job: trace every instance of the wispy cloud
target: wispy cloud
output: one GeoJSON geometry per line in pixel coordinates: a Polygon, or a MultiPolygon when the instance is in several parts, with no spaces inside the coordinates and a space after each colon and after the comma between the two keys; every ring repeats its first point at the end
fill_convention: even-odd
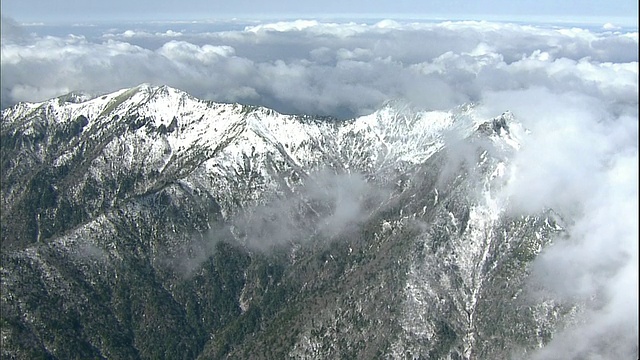
{"type": "Polygon", "coordinates": [[[296,189],[295,194],[282,198],[276,199],[251,209],[247,212],[238,214],[232,221],[235,233],[250,249],[268,249],[275,246],[329,239],[345,231],[352,230],[368,219],[371,214],[390,194],[388,190],[370,183],[360,174],[352,173],[336,173],[326,169],[311,173],[305,184],[296,189]]]}

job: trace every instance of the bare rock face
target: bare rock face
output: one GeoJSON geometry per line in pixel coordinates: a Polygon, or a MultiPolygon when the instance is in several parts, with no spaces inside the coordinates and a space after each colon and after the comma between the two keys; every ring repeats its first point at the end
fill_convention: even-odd
{"type": "Polygon", "coordinates": [[[508,200],[499,195],[522,129],[510,112],[493,119],[478,119],[471,105],[444,112],[418,111],[391,103],[373,114],[348,121],[280,114],[265,108],[201,101],[173,88],[143,85],[96,97],[75,94],[35,104],[19,104],[3,111],[1,132],[2,228],[2,358],[45,358],[78,359],[97,358],[265,358],[402,358],[457,359],[524,358],[534,349],[544,346],[566,314],[574,310],[545,299],[526,297],[529,264],[552,239],[562,233],[562,219],[551,210],[534,216],[516,216],[506,211],[508,200]]]}

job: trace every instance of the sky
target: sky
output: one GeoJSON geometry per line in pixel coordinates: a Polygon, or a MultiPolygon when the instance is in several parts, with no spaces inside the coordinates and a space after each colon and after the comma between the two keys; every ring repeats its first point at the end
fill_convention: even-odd
{"type": "Polygon", "coordinates": [[[195,2],[172,9],[174,2],[152,3],[156,13],[141,14],[144,3],[111,1],[108,8],[94,2],[3,0],[2,5],[2,49],[0,82],[2,109],[20,101],[39,101],[77,91],[100,94],[145,83],[172,86],[204,99],[266,106],[281,112],[326,115],[344,119],[372,113],[389,101],[400,100],[425,110],[446,110],[473,102],[488,119],[508,110],[530,131],[511,162],[509,179],[501,195],[515,214],[537,214],[550,208],[573,218],[566,231],[568,238],[545,250],[535,262],[533,277],[557,299],[587,303],[581,325],[565,329],[537,358],[605,358],[635,358],[638,350],[638,37],[636,1],[436,2],[323,2],[323,9],[288,1],[273,3],[253,2],[195,2]],[[296,20],[296,14],[321,12],[357,15],[340,17],[296,20]],[[458,8],[482,21],[446,21],[463,15],[458,8]],[[414,19],[424,14],[450,14],[442,19],[414,19]],[[193,16],[207,21],[169,21],[193,16]],[[50,21],[63,20],[70,24],[46,25],[50,21]],[[158,19],[170,13],[164,21],[121,21],[158,19]],[[390,14],[405,13],[393,20],[390,14]],[[245,15],[232,20],[231,14],[245,15]]]}
{"type": "Polygon", "coordinates": [[[177,1],[133,1],[129,0],[97,1],[62,0],[55,1],[35,0],[4,0],[1,5],[3,16],[13,18],[21,22],[72,22],[130,20],[173,20],[214,19],[234,17],[314,17],[322,15],[364,15],[380,17],[432,17],[476,20],[502,18],[513,20],[519,19],[544,18],[551,21],[572,19],[574,21],[599,18],[637,24],[638,2],[633,0],[580,0],[557,1],[553,0],[525,0],[521,1],[499,0],[466,1],[414,0],[376,1],[356,0],[346,1],[340,0],[306,1],[283,0],[270,2],[251,0],[221,1],[197,0],[177,1]]]}

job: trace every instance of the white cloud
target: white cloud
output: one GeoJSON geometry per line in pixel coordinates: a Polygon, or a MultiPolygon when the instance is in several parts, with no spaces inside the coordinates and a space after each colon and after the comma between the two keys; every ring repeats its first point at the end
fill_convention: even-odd
{"type": "Polygon", "coordinates": [[[124,39],[145,38],[155,38],[153,37],[162,38],[174,38],[181,37],[185,34],[179,31],[175,31],[170,29],[163,32],[152,32],[141,30],[134,30],[128,29],[123,32],[119,33],[114,33],[108,32],[101,35],[105,39],[116,39],[120,38],[124,39]]]}
{"type": "Polygon", "coordinates": [[[215,64],[222,57],[226,57],[233,56],[235,51],[231,46],[215,46],[207,45],[199,46],[183,41],[170,41],[162,46],[157,52],[159,54],[171,60],[177,64],[198,65],[202,65],[206,66],[215,64]]]}
{"type": "Polygon", "coordinates": [[[37,94],[58,94],[69,89],[84,89],[94,92],[106,92],[143,82],[166,84],[184,89],[194,95],[220,101],[237,101],[270,106],[284,112],[299,112],[351,116],[371,111],[390,98],[408,99],[428,108],[444,109],[466,101],[477,101],[485,90],[516,89],[533,85],[554,88],[561,87],[563,91],[590,89],[591,93],[602,92],[631,97],[638,91],[630,88],[637,84],[631,77],[616,72],[637,72],[638,34],[604,32],[600,33],[579,29],[549,29],[515,25],[480,22],[404,23],[384,21],[372,25],[351,23],[340,24],[303,20],[250,26],[238,31],[189,32],[176,23],[174,28],[155,28],[118,31],[111,28],[100,41],[68,37],[34,37],[26,44],[3,35],[2,56],[3,75],[2,88],[8,90],[3,97],[3,106],[19,101],[42,100],[37,94]],[[12,88],[37,88],[33,96],[12,88]],[[611,78],[626,82],[626,87],[609,85],[611,78]],[[38,67],[37,71],[21,71],[38,67]]]}
{"type": "Polygon", "coordinates": [[[262,24],[253,26],[249,26],[245,27],[245,31],[250,32],[256,33],[272,31],[281,32],[300,31],[319,26],[319,22],[314,20],[297,20],[293,21],[262,24]]]}
{"type": "Polygon", "coordinates": [[[603,29],[608,30],[619,30],[620,28],[620,27],[615,25],[611,23],[605,23],[602,27],[603,29]]]}
{"type": "MultiPolygon", "coordinates": [[[[618,92],[595,91],[586,85],[581,93],[575,84],[571,91],[563,91],[564,86],[527,88],[483,93],[483,110],[490,114],[508,106],[531,133],[523,139],[522,148],[513,160],[509,180],[502,196],[509,199],[513,212],[529,214],[552,208],[568,220],[567,239],[558,239],[534,261],[532,280],[541,285],[558,301],[585,303],[585,311],[577,316],[577,324],[556,335],[556,339],[533,358],[539,359],[622,358],[637,355],[638,213],[638,137],[637,82],[634,94],[617,96],[618,92]]],[[[619,78],[610,72],[611,65],[600,67],[590,64],[589,69],[598,73],[596,86],[626,88],[628,77],[637,72],[632,71],[619,78]]],[[[582,74],[579,62],[567,62],[562,70],[582,74]]],[[[549,72],[554,72],[554,66],[549,66],[549,72]]]]}

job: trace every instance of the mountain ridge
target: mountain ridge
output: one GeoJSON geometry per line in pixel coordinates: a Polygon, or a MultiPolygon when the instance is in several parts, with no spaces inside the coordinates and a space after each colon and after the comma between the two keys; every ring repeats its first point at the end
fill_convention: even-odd
{"type": "Polygon", "coordinates": [[[510,112],[488,120],[479,116],[471,104],[448,111],[420,111],[388,105],[373,114],[343,121],[280,114],[265,108],[201,101],[173,88],[143,85],[79,102],[65,102],[59,98],[36,104],[19,104],[2,112],[2,245],[3,335],[9,343],[2,353],[11,359],[34,355],[58,358],[240,358],[253,357],[350,358],[354,357],[479,358],[526,355],[547,343],[563,314],[572,310],[547,299],[533,305],[512,294],[524,291],[530,261],[563,229],[552,213],[516,217],[505,212],[500,190],[507,178],[509,160],[525,131],[510,112]],[[496,325],[494,317],[499,313],[509,314],[496,325]]]}

